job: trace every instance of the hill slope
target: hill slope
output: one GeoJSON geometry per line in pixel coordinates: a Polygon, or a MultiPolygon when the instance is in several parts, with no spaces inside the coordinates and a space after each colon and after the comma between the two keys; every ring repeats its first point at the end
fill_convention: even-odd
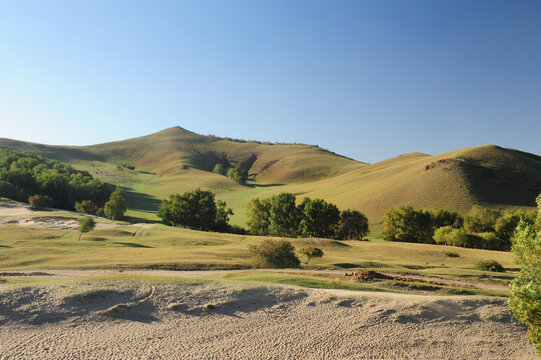
{"type": "Polygon", "coordinates": [[[0,147],[31,151],[68,163],[92,173],[103,181],[124,186],[128,189],[128,204],[131,216],[156,220],[155,213],[162,199],[173,193],[200,188],[212,190],[235,211],[234,223],[244,225],[246,219],[245,208],[249,200],[255,197],[267,197],[285,191],[295,193],[300,201],[304,196],[324,198],[335,203],[341,208],[353,208],[364,212],[373,224],[381,221],[384,213],[390,206],[411,205],[417,208],[432,208],[436,207],[465,212],[474,204],[501,207],[535,206],[534,200],[541,190],[541,157],[516,150],[490,145],[458,150],[435,156],[418,153],[406,154],[371,165],[358,162],[309,145],[275,145],[267,143],[249,142],[200,135],[175,127],[150,135],[127,140],[90,146],[75,147],[42,145],[0,138],[0,147]],[[251,180],[245,186],[226,177],[210,172],[217,162],[229,167],[237,166],[249,170],[251,180]],[[125,164],[135,166],[135,171],[121,166],[125,164]]]}
{"type": "Polygon", "coordinates": [[[301,186],[291,186],[291,191],[313,197],[322,197],[346,207],[356,208],[366,213],[371,220],[380,219],[387,208],[402,205],[411,205],[418,208],[430,208],[437,207],[464,212],[475,204],[500,207],[515,206],[534,206],[536,197],[541,191],[541,157],[531,154],[492,145],[479,146],[433,156],[418,153],[408,154],[387,160],[328,179],[301,186]]]}

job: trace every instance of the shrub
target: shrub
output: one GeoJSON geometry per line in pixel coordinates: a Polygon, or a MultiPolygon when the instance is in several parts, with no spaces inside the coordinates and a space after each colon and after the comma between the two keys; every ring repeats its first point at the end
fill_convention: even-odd
{"type": "Polygon", "coordinates": [[[36,195],[30,196],[28,199],[29,204],[32,209],[40,209],[48,207],[50,207],[52,203],[52,199],[50,197],[43,195],[36,195]]]}
{"type": "Polygon", "coordinates": [[[249,245],[249,253],[253,260],[254,267],[259,268],[294,268],[299,267],[300,261],[296,255],[292,243],[286,240],[276,240],[266,239],[258,245],[249,245]]]}
{"type": "Polygon", "coordinates": [[[505,272],[505,268],[499,263],[493,260],[489,260],[487,261],[481,261],[477,263],[474,267],[474,269],[483,271],[500,272],[505,272]]]}
{"type": "Polygon", "coordinates": [[[324,253],[320,248],[312,247],[308,247],[301,249],[300,253],[306,257],[307,259],[304,264],[308,264],[309,261],[313,258],[321,258],[324,254],[324,253]]]}

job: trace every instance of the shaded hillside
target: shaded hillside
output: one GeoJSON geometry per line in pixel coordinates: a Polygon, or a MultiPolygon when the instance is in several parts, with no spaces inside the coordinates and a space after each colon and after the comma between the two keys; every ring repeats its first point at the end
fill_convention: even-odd
{"type": "Polygon", "coordinates": [[[381,221],[383,213],[390,207],[401,205],[411,205],[418,208],[429,208],[438,207],[465,212],[474,204],[481,204],[498,207],[515,206],[534,206],[536,197],[541,191],[541,157],[523,152],[491,145],[459,150],[435,156],[417,153],[408,154],[367,166],[336,177],[300,186],[291,186],[288,190],[311,197],[321,197],[346,207],[356,208],[366,213],[372,221],[381,221]]]}
{"type": "Polygon", "coordinates": [[[79,161],[99,161],[112,163],[118,165],[128,164],[142,170],[162,176],[171,176],[180,175],[186,170],[193,169],[210,172],[217,163],[221,163],[226,167],[238,167],[248,170],[252,179],[267,183],[276,182],[280,183],[303,182],[334,176],[360,167],[364,164],[335,154],[312,145],[292,145],[237,141],[210,136],[199,135],[178,127],[174,127],[151,135],[121,141],[82,147],[50,146],[4,139],[0,139],[0,147],[31,151],[58,160],[72,163],[79,161]]]}

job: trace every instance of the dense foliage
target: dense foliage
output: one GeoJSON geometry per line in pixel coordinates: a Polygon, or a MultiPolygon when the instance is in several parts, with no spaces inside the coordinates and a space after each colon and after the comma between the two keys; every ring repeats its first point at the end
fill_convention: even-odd
{"type": "Polygon", "coordinates": [[[534,216],[532,212],[526,212],[515,210],[500,210],[487,208],[480,206],[474,206],[463,219],[458,213],[439,209],[431,210],[416,210],[409,206],[401,206],[397,208],[389,209],[384,216],[382,236],[385,240],[428,243],[468,247],[473,248],[510,251],[514,230],[520,221],[524,220],[528,223],[533,223],[534,216]]]}
{"type": "Polygon", "coordinates": [[[105,203],[104,210],[104,214],[105,216],[114,220],[118,220],[123,218],[125,213],[127,209],[125,196],[123,191],[121,187],[116,187],[115,191],[111,195],[109,201],[105,203]]]}
{"type": "Polygon", "coordinates": [[[296,255],[294,246],[288,240],[277,240],[267,239],[256,245],[249,245],[249,253],[253,260],[253,266],[257,268],[295,268],[300,266],[300,260],[296,255]]]}
{"type": "Polygon", "coordinates": [[[252,234],[261,235],[268,235],[284,237],[317,237],[343,239],[361,239],[368,234],[368,222],[365,216],[358,211],[350,210],[340,211],[335,205],[324,200],[305,198],[300,205],[296,205],[296,197],[289,193],[282,193],[267,199],[252,199],[248,206],[248,219],[247,224],[252,234]]]}
{"type": "Polygon", "coordinates": [[[171,194],[168,199],[164,199],[158,212],[158,216],[165,223],[172,226],[181,226],[193,229],[207,231],[233,232],[241,232],[229,225],[229,216],[233,215],[233,211],[227,207],[226,203],[222,201],[216,201],[214,192],[208,191],[204,191],[200,189],[186,192],[183,194],[171,194]]]}
{"type": "Polygon", "coordinates": [[[69,165],[28,152],[21,152],[10,150],[0,149],[0,196],[20,201],[26,201],[32,195],[48,196],[51,200],[50,206],[63,209],[73,210],[75,202],[89,200],[101,207],[109,198],[110,190],[101,182],[91,176],[88,172],[77,170],[69,165]]]}
{"type": "Polygon", "coordinates": [[[535,343],[539,355],[541,355],[541,195],[537,198],[538,210],[537,217],[533,225],[523,220],[518,225],[514,239],[512,251],[515,255],[515,262],[519,265],[521,269],[519,273],[511,283],[509,294],[509,304],[512,311],[515,316],[529,327],[529,332],[530,340],[535,343]]]}
{"type": "Polygon", "coordinates": [[[481,261],[477,263],[474,267],[474,269],[483,271],[498,272],[505,272],[505,269],[501,264],[494,260],[484,260],[486,261],[481,261]]]}
{"type": "Polygon", "coordinates": [[[246,183],[246,182],[248,178],[248,171],[245,169],[240,168],[236,167],[231,167],[227,169],[225,167],[222,163],[217,163],[214,167],[212,172],[221,175],[230,177],[232,179],[241,183],[246,183]]]}

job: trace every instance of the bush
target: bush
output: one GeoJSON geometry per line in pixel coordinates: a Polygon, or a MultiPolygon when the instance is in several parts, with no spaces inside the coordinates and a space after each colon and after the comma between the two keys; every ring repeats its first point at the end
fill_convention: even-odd
{"type": "Polygon", "coordinates": [[[300,253],[306,257],[307,259],[304,264],[308,264],[309,261],[313,258],[321,258],[324,254],[324,253],[320,248],[312,247],[308,247],[301,249],[300,253]]]}
{"type": "Polygon", "coordinates": [[[31,209],[40,209],[48,207],[50,207],[52,203],[52,199],[50,197],[42,195],[36,195],[30,196],[28,199],[31,209]]]}
{"type": "Polygon", "coordinates": [[[249,253],[253,260],[253,266],[257,268],[295,268],[300,266],[300,259],[295,255],[295,249],[291,242],[284,240],[274,240],[268,239],[257,245],[249,245],[249,253]]]}
{"type": "Polygon", "coordinates": [[[505,268],[499,263],[493,260],[489,260],[487,261],[481,261],[477,263],[474,267],[474,269],[483,271],[500,272],[505,272],[505,268]]]}

